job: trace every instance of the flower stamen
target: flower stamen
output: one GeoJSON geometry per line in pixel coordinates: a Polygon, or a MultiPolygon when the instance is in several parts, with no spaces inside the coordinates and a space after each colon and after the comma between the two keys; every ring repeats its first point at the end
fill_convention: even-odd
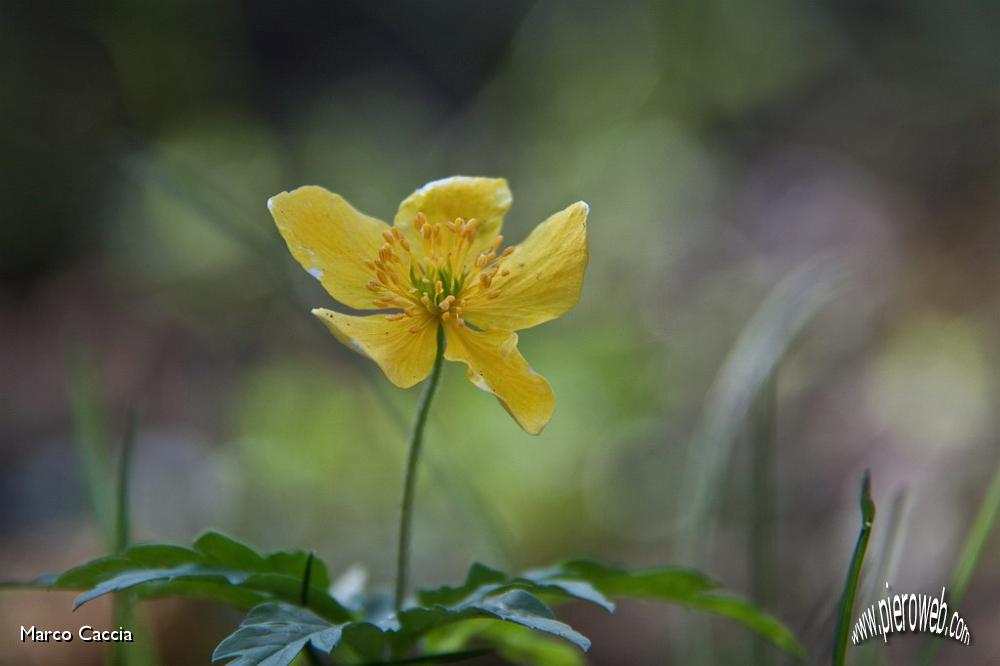
{"type": "Polygon", "coordinates": [[[387,320],[394,321],[415,316],[421,308],[445,321],[453,321],[461,327],[465,324],[463,316],[467,304],[465,296],[473,292],[490,299],[496,298],[501,294],[496,282],[510,275],[510,269],[499,263],[515,250],[511,246],[499,254],[503,239],[501,235],[495,236],[485,250],[471,257],[480,223],[478,219],[457,217],[452,220],[430,223],[424,213],[418,211],[411,225],[419,237],[423,253],[415,255],[410,242],[396,226],[381,233],[384,241],[375,258],[364,263],[374,278],[365,286],[377,295],[373,302],[378,308],[400,308],[402,312],[387,314],[387,320]]]}

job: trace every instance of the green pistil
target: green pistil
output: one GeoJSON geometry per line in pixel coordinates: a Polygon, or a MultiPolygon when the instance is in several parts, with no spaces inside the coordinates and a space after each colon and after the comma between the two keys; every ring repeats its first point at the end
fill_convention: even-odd
{"type": "Polygon", "coordinates": [[[464,285],[465,275],[454,276],[449,269],[441,269],[426,277],[417,274],[411,266],[410,273],[411,284],[418,290],[418,297],[427,296],[432,305],[436,308],[444,300],[450,296],[454,296],[457,300],[464,285]],[[443,288],[441,294],[435,294],[435,283],[440,280],[443,288]]]}

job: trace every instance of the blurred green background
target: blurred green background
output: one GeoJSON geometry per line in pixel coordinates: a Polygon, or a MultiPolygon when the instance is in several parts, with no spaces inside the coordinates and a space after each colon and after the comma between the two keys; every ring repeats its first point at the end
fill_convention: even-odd
{"type": "MultiPolygon", "coordinates": [[[[833,613],[857,530],[857,483],[870,467],[881,518],[898,499],[899,530],[877,523],[872,554],[896,591],[934,592],[945,584],[1000,454],[1000,4],[986,0],[890,2],[693,1],[660,3],[554,2],[110,2],[3,2],[0,10],[0,182],[4,205],[0,244],[0,570],[7,579],[60,570],[102,553],[75,450],[66,360],[84,349],[105,404],[110,438],[117,442],[129,409],[141,410],[132,499],[135,538],[188,543],[202,528],[216,527],[261,548],[313,548],[338,571],[363,562],[373,588],[390,586],[406,430],[419,392],[395,390],[369,362],[338,344],[308,312],[333,301],[288,255],[264,205],[270,195],[305,183],[327,186],[370,215],[390,220],[400,200],[427,181],[454,174],[505,176],[515,196],[504,234],[515,243],[546,216],[581,198],[590,204],[591,259],[582,301],[568,316],[521,335],[521,350],[557,391],[558,410],[541,437],[527,437],[490,397],[469,387],[459,366],[448,365],[429,430],[417,508],[413,574],[420,585],[457,580],[474,558],[510,570],[586,553],[630,564],[693,563],[741,593],[757,597],[800,635],[817,661],[828,655],[833,613]],[[752,399],[751,367],[762,347],[730,355],[742,333],[780,355],[767,488],[758,484],[739,409],[752,399]],[[798,299],[823,290],[830,263],[839,276],[798,333],[780,328],[798,299]],[[705,507],[693,510],[692,480],[705,475],[705,507]],[[747,325],[777,284],[765,321],[756,329],[747,325]],[[763,543],[769,551],[763,581],[750,553],[763,543]],[[726,390],[743,396],[726,412],[726,390]]],[[[628,604],[613,617],[571,608],[569,618],[593,639],[592,664],[692,663],[694,632],[687,613],[628,604]]],[[[70,595],[19,592],[0,595],[0,663],[101,664],[99,647],[21,645],[18,625],[67,626],[111,621],[100,603],[70,616],[70,595]]],[[[201,603],[150,603],[160,657],[167,664],[201,663],[239,619],[230,611],[201,603]]],[[[938,663],[995,664],[1000,657],[1000,540],[993,536],[961,608],[976,643],[942,649],[938,663]]],[[[726,622],[710,622],[714,663],[745,663],[749,636],[726,622]]],[[[909,663],[921,640],[901,636],[855,655],[879,663],[909,663]]],[[[871,578],[857,601],[867,606],[884,581],[871,578]]]]}

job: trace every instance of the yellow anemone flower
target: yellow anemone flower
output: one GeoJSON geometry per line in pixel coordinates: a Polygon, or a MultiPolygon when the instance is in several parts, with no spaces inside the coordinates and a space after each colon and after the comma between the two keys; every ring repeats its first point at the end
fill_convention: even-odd
{"type": "Polygon", "coordinates": [[[578,302],[588,258],[586,223],[589,207],[584,201],[573,204],[539,224],[523,243],[502,249],[501,225],[513,199],[505,179],[458,176],[434,181],[415,191],[401,203],[392,226],[356,211],[344,198],[314,185],[272,196],[267,205],[293,257],[337,300],[353,309],[383,311],[366,316],[353,316],[321,308],[312,310],[341,342],[376,362],[392,384],[406,389],[428,377],[436,357],[439,326],[444,328],[444,359],[466,363],[470,383],[493,394],[524,430],[537,435],[552,416],[556,399],[548,382],[532,370],[517,348],[517,331],[560,317],[578,302]]]}

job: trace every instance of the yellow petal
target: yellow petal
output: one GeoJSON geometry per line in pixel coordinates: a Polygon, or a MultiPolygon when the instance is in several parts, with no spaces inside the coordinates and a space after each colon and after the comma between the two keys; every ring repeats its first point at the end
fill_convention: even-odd
{"type": "Polygon", "coordinates": [[[447,345],[445,349],[445,359],[464,362],[468,367],[467,378],[477,387],[495,395],[500,403],[526,432],[538,435],[550,419],[555,407],[555,396],[548,382],[540,375],[534,372],[517,349],[518,336],[515,332],[498,330],[477,332],[451,323],[445,326],[447,345]]]}
{"type": "Polygon", "coordinates": [[[466,298],[464,318],[481,329],[518,330],[531,327],[561,316],[578,302],[588,260],[586,228],[589,206],[583,202],[578,202],[550,217],[535,228],[525,241],[514,249],[513,253],[501,260],[500,269],[488,287],[477,281],[471,285],[466,298]]]}
{"type": "Polygon", "coordinates": [[[336,338],[345,345],[376,362],[391,382],[400,388],[408,388],[418,383],[429,375],[436,353],[437,320],[425,312],[414,317],[407,317],[397,320],[388,320],[385,315],[351,316],[325,309],[313,309],[313,314],[323,321],[336,338]]]}
{"type": "Polygon", "coordinates": [[[350,307],[358,309],[373,309],[373,294],[365,286],[374,276],[364,263],[374,259],[384,241],[382,233],[389,228],[385,223],[360,213],[341,197],[318,186],[303,186],[291,192],[282,192],[268,200],[268,207],[293,257],[312,275],[317,278],[334,298],[350,307]]]}
{"type": "MultiPolygon", "coordinates": [[[[430,223],[439,223],[443,225],[460,217],[467,221],[474,218],[478,221],[476,236],[469,254],[471,262],[484,250],[500,231],[504,216],[511,206],[512,196],[506,180],[502,178],[455,176],[428,183],[410,195],[401,203],[393,224],[405,233],[413,246],[418,249],[422,247],[418,234],[412,224],[418,212],[422,212],[430,223]]],[[[452,237],[448,235],[446,246],[450,246],[452,237]]],[[[445,229],[444,234],[452,233],[445,229]]]]}

